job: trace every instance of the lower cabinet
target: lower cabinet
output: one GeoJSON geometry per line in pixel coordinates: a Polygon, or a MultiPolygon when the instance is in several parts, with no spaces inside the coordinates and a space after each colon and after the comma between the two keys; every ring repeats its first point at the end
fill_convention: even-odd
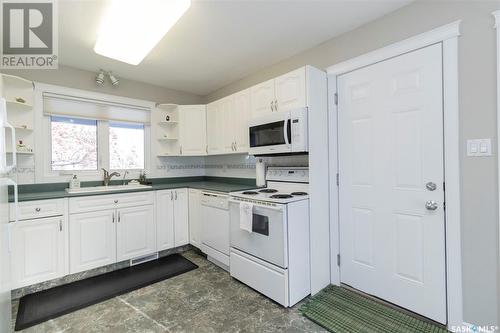
{"type": "Polygon", "coordinates": [[[115,263],[116,261],[116,226],[115,209],[76,214],[71,214],[69,222],[70,226],[70,272],[71,274],[115,263]]]}
{"type": "Polygon", "coordinates": [[[187,189],[176,189],[174,190],[161,190],[156,192],[156,200],[157,232],[157,250],[160,251],[179,246],[185,245],[189,243],[189,232],[188,193],[187,189]]]}
{"type": "Polygon", "coordinates": [[[202,218],[201,207],[201,190],[189,189],[189,228],[190,244],[196,247],[201,248],[201,222],[202,218]]]}
{"type": "Polygon", "coordinates": [[[145,255],[150,254],[156,251],[154,207],[153,205],[123,208],[116,211],[117,239],[117,261],[127,260],[145,255]]]}
{"type": "Polygon", "coordinates": [[[63,276],[67,273],[67,267],[65,263],[67,259],[66,255],[66,244],[67,230],[65,218],[62,216],[57,217],[41,218],[11,223],[12,239],[12,278],[14,282],[14,288],[18,288],[63,276]]]}

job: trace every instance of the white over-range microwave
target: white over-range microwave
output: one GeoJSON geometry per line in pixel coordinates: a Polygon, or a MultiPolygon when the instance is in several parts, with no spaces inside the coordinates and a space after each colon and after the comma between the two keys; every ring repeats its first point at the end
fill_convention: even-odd
{"type": "Polygon", "coordinates": [[[255,118],[249,122],[249,154],[257,156],[262,155],[308,153],[308,108],[301,108],[285,111],[272,113],[268,115],[255,118]]]}

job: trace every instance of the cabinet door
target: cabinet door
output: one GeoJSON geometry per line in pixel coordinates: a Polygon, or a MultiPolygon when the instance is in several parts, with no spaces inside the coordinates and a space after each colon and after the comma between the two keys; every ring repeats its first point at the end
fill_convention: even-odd
{"type": "Polygon", "coordinates": [[[156,191],[156,222],[157,226],[156,229],[156,233],[157,251],[160,251],[172,248],[174,247],[174,192],[171,190],[156,191]]]}
{"type": "Polygon", "coordinates": [[[184,106],[179,106],[180,124],[180,142],[182,155],[192,156],[207,155],[207,140],[207,135],[206,131],[207,127],[206,118],[206,105],[186,105],[184,106]]]}
{"type": "Polygon", "coordinates": [[[296,108],[305,107],[306,105],[306,74],[305,67],[303,67],[278,77],[275,80],[276,98],[278,111],[285,111],[296,108]]]}
{"type": "Polygon", "coordinates": [[[115,209],[77,214],[71,214],[69,222],[70,244],[70,272],[71,274],[115,263],[116,261],[116,222],[115,209]]]}
{"type": "Polygon", "coordinates": [[[201,190],[189,189],[189,228],[190,244],[199,248],[201,248],[201,223],[202,219],[201,210],[201,190]]]}
{"type": "Polygon", "coordinates": [[[154,205],[146,205],[144,206],[130,207],[117,210],[117,215],[116,219],[117,223],[117,261],[126,260],[154,253],[156,249],[154,209],[154,205]]]}
{"type": "Polygon", "coordinates": [[[207,134],[208,154],[220,154],[224,153],[223,139],[225,130],[224,127],[225,121],[224,117],[224,113],[222,110],[220,101],[216,101],[207,105],[207,134]]]}
{"type": "Polygon", "coordinates": [[[249,138],[248,123],[250,119],[250,90],[248,89],[237,93],[234,96],[234,105],[233,109],[234,117],[234,137],[236,152],[242,153],[244,152],[248,152],[249,146],[249,138]]]}
{"type": "Polygon", "coordinates": [[[234,109],[233,96],[229,96],[224,98],[219,101],[220,105],[220,111],[223,115],[222,122],[223,131],[218,133],[221,135],[220,139],[222,142],[223,152],[226,154],[235,153],[234,146],[234,138],[237,115],[234,109]]]}
{"type": "Polygon", "coordinates": [[[63,216],[57,217],[28,220],[14,223],[12,223],[12,273],[14,288],[17,288],[60,277],[65,274],[65,240],[67,236],[66,224],[63,216]]]}
{"type": "Polygon", "coordinates": [[[275,99],[275,83],[273,79],[257,85],[250,88],[251,96],[251,115],[253,118],[268,114],[271,112],[273,112],[272,105],[275,99]]]}
{"type": "Polygon", "coordinates": [[[188,202],[188,194],[187,189],[178,189],[174,191],[174,243],[176,247],[179,246],[185,245],[189,243],[189,237],[188,202]]]}

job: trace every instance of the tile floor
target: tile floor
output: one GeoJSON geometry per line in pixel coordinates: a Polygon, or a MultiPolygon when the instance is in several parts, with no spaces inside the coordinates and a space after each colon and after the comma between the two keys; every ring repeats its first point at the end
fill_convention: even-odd
{"type": "MultiPolygon", "coordinates": [[[[189,251],[183,255],[198,265],[198,269],[103,302],[24,330],[22,332],[38,333],[67,332],[91,333],[96,332],[136,333],[177,332],[201,333],[244,332],[326,332],[325,330],[302,316],[298,311],[300,304],[290,309],[283,308],[246,286],[231,278],[229,274],[193,251],[189,251]]],[[[17,307],[17,301],[12,304],[14,319],[17,307]]]]}

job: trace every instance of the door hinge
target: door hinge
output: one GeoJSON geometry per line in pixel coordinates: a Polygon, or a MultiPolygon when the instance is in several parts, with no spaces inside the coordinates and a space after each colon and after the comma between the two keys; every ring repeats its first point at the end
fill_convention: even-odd
{"type": "Polygon", "coordinates": [[[445,182],[443,182],[443,191],[445,191],[445,182]]]}
{"type": "Polygon", "coordinates": [[[443,210],[446,210],[446,202],[443,202],[443,210]]]}
{"type": "Polygon", "coordinates": [[[334,101],[335,105],[338,105],[338,93],[335,93],[334,96],[334,101]]]}
{"type": "Polygon", "coordinates": [[[337,254],[337,266],[340,266],[341,261],[341,257],[340,254],[337,254]]]}
{"type": "Polygon", "coordinates": [[[336,183],[338,187],[339,185],[339,173],[337,173],[336,176],[336,183]]]}

